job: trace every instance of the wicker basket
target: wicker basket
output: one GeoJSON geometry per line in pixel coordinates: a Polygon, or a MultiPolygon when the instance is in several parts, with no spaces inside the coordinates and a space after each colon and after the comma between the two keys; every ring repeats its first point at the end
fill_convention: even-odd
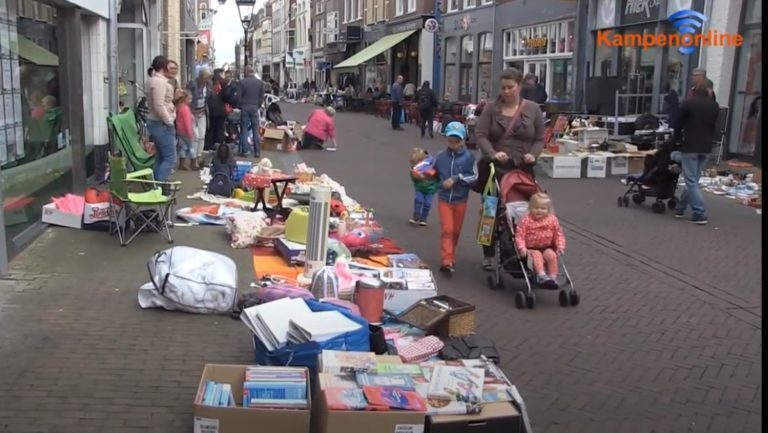
{"type": "Polygon", "coordinates": [[[441,337],[458,337],[473,334],[475,330],[475,306],[448,296],[443,295],[435,297],[424,299],[407,308],[397,316],[398,320],[424,330],[427,335],[435,335],[441,337]]]}

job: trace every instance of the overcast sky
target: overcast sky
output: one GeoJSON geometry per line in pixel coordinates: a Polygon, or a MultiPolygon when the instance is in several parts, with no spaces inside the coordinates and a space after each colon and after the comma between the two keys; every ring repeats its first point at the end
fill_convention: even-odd
{"type": "MultiPolygon", "coordinates": [[[[229,0],[222,6],[218,6],[218,0],[215,0],[211,2],[211,8],[217,8],[218,12],[214,15],[213,20],[212,36],[217,66],[221,66],[225,63],[234,63],[235,59],[234,47],[238,41],[243,38],[244,34],[235,0],[229,0]]],[[[265,1],[263,0],[255,0],[256,5],[253,10],[255,14],[265,1]]]]}

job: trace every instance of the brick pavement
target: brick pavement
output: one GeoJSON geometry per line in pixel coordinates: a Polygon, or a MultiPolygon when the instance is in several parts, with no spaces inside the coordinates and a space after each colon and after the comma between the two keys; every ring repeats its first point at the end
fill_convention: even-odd
{"type": "MultiPolygon", "coordinates": [[[[638,209],[619,209],[613,204],[622,187],[608,181],[542,181],[557,201],[558,214],[564,221],[569,243],[566,260],[583,298],[579,308],[560,309],[553,294],[542,294],[535,311],[514,310],[511,293],[486,290],[478,250],[471,238],[478,206],[473,201],[459,253],[459,272],[452,280],[441,280],[440,290],[478,305],[478,331],[497,340],[504,368],[526,397],[536,432],[758,432],[761,421],[761,329],[759,307],[760,276],[752,265],[760,260],[759,244],[755,241],[760,221],[737,206],[723,201],[713,203],[710,228],[694,227],[638,209]],[[726,263],[735,254],[738,261],[726,263]]],[[[135,290],[146,281],[145,261],[152,252],[167,246],[159,237],[143,236],[125,249],[102,233],[52,228],[12,263],[12,277],[0,284],[0,432],[191,432],[191,403],[204,362],[246,363],[252,360],[247,329],[229,318],[138,309],[135,290]]],[[[405,170],[409,148],[420,143],[414,127],[398,134],[386,129],[386,122],[369,116],[340,113],[338,119],[340,152],[302,152],[301,157],[346,185],[350,195],[375,208],[389,235],[433,264],[437,259],[437,219],[432,215],[430,228],[408,227],[411,188],[405,170]]],[[[225,252],[237,261],[242,288],[251,280],[250,256],[246,250],[231,250],[220,227],[179,227],[175,229],[176,243],[225,252]]],[[[287,118],[304,119],[310,106],[284,106],[287,118]]],[[[438,140],[422,142],[433,151],[440,147],[438,140]]],[[[193,176],[184,172],[186,185],[198,184],[193,176]]]]}

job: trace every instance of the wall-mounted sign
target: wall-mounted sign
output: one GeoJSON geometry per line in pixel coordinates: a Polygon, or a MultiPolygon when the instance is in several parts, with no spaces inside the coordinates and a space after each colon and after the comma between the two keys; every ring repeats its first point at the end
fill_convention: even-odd
{"type": "Polygon", "coordinates": [[[548,41],[547,37],[532,37],[534,38],[523,39],[523,43],[526,48],[546,48],[548,41]]]}
{"type": "Polygon", "coordinates": [[[631,24],[658,20],[660,15],[661,7],[661,0],[625,0],[622,12],[621,24],[631,24]]]}
{"type": "Polygon", "coordinates": [[[425,31],[429,33],[436,33],[439,27],[439,24],[437,20],[433,18],[428,18],[430,19],[425,20],[424,25],[423,27],[425,31]]]}

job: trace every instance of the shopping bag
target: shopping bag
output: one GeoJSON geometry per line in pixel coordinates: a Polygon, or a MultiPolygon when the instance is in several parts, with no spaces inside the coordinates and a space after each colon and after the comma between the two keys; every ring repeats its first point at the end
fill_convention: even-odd
{"type": "Polygon", "coordinates": [[[498,203],[499,200],[494,181],[495,173],[495,168],[493,164],[490,164],[490,174],[484,188],[482,196],[482,206],[480,212],[480,216],[477,234],[477,242],[481,245],[486,246],[490,246],[492,242],[498,203]]]}

